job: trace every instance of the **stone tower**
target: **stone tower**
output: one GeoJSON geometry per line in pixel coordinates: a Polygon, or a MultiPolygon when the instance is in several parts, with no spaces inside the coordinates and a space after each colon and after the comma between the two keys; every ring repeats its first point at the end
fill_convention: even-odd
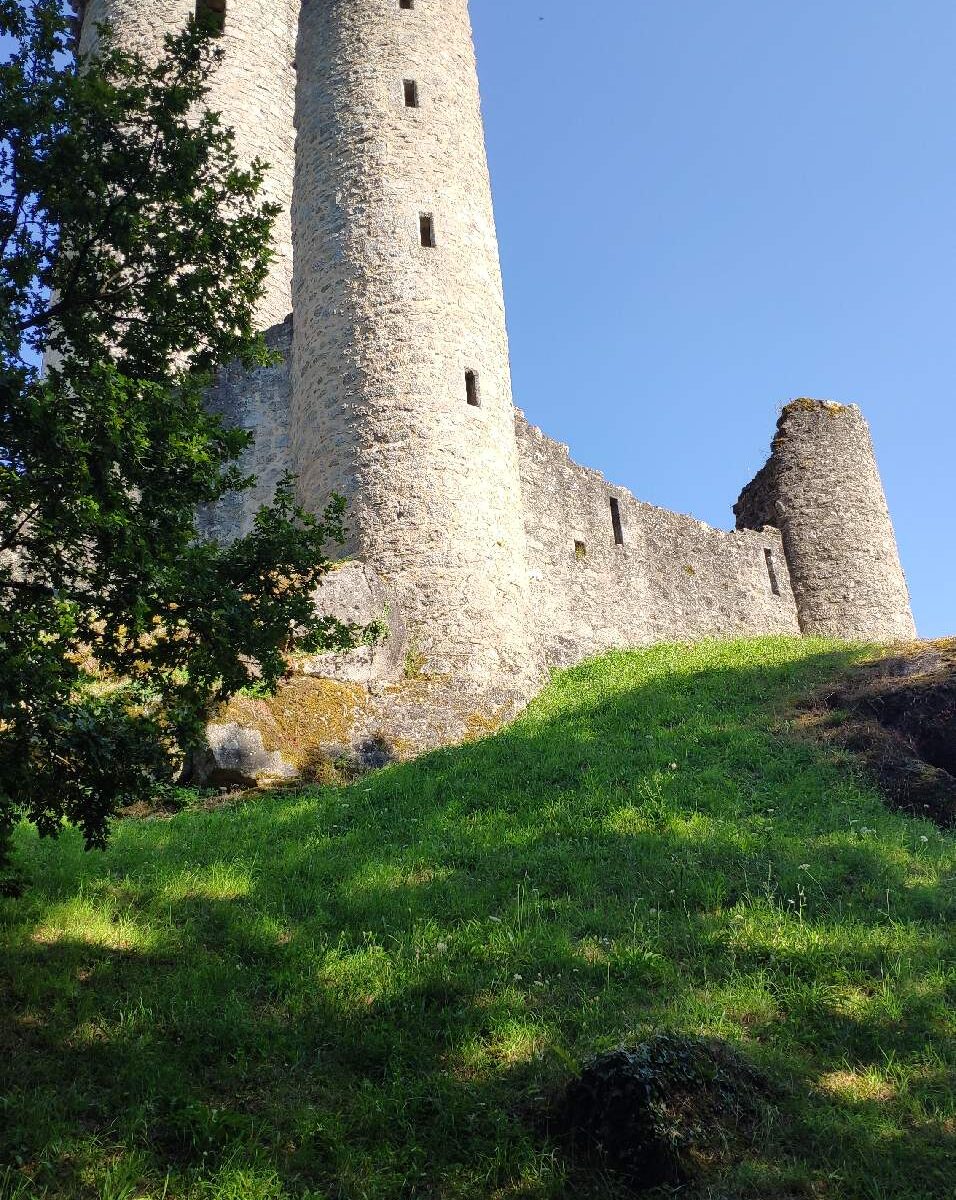
{"type": "Polygon", "coordinates": [[[294,113],[295,91],[294,51],[300,0],[86,0],[79,46],[82,55],[95,49],[97,25],[108,22],[119,45],[154,60],[161,52],[165,35],[183,30],[189,16],[208,9],[224,13],[222,40],[224,59],[212,82],[209,103],[235,131],[237,157],[247,165],[257,158],[269,165],[262,197],[283,207],[274,230],[274,261],[257,309],[258,324],[264,330],[285,320],[291,311],[292,243],[290,217],[294,163],[294,113]]]}
{"type": "MultiPolygon", "coordinates": [[[[320,513],[334,491],[349,499],[350,554],[373,564],[408,624],[416,649],[434,670],[453,670],[480,680],[502,680],[533,670],[527,605],[528,577],[502,283],[467,0],[89,0],[80,49],[94,49],[96,22],[109,20],[120,42],[155,57],[166,33],[182,28],[189,15],[210,9],[220,14],[225,61],[217,73],[209,102],[236,131],[238,158],[270,163],[265,195],[283,206],[276,234],[277,254],[258,313],[261,328],[277,327],[294,310],[291,365],[242,379],[230,368],[212,401],[235,422],[255,430],[258,443],[247,464],[261,479],[255,493],[221,505],[204,526],[218,537],[244,529],[284,468],[297,472],[304,506],[320,513]]],[[[273,328],[272,345],[287,352],[290,330],[273,328]]]]}
{"type": "Polygon", "coordinates": [[[783,408],[769,462],[742,494],[735,509],[739,528],[777,527],[781,531],[802,633],[847,639],[882,641],[913,639],[916,635],[909,595],[867,423],[859,408],[800,398],[783,408]]]}
{"type": "Polygon", "coordinates": [[[525,541],[502,282],[467,0],[305,0],[301,11],[297,63],[297,162],[292,216],[295,242],[292,458],[306,505],[318,510],[333,491],[350,501],[351,553],[373,564],[403,611],[414,638],[433,668],[499,680],[526,668],[530,658],[525,541]]]}

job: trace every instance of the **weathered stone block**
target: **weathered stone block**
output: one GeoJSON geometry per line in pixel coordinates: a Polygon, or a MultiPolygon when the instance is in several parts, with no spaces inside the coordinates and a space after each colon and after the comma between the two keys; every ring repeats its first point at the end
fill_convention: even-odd
{"type": "Polygon", "coordinates": [[[298,662],[297,668],[301,673],[357,683],[392,680],[400,677],[404,669],[408,644],[407,630],[397,607],[390,599],[387,590],[373,569],[361,563],[344,563],[329,573],[313,596],[317,613],[365,628],[378,623],[382,628],[382,637],[372,644],[364,644],[351,651],[311,656],[298,662]]]}
{"type": "Polygon", "coordinates": [[[299,772],[284,760],[280,751],[268,752],[264,746],[262,734],[259,730],[231,723],[208,725],[206,731],[209,751],[196,756],[191,774],[191,780],[201,785],[237,787],[254,787],[272,782],[295,779],[299,772]]]}

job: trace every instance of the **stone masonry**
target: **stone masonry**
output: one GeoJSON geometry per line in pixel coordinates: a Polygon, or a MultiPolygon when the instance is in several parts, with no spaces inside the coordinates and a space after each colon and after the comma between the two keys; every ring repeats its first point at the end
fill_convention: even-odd
{"type": "MultiPolygon", "coordinates": [[[[299,0],[228,0],[222,38],[225,59],[213,83],[209,107],[222,113],[226,123],[235,130],[238,159],[248,165],[256,158],[269,165],[262,196],[283,209],[274,229],[274,261],[256,314],[263,329],[282,323],[291,312],[292,248],[291,209],[294,166],[295,54],[299,0]]],[[[99,24],[108,23],[119,45],[152,58],[160,53],[165,36],[183,28],[188,18],[206,4],[196,0],[85,0],[80,40],[81,55],[95,51],[99,24]]]]}
{"type": "Polygon", "coordinates": [[[292,447],[303,499],[318,508],[333,490],[349,499],[353,539],[348,552],[375,565],[435,669],[490,678],[526,673],[533,657],[527,608],[527,563],[503,293],[467,0],[421,0],[403,8],[397,0],[310,0],[302,6],[298,49],[297,156],[293,211],[295,242],[292,447]]]}
{"type": "Polygon", "coordinates": [[[802,632],[850,639],[884,641],[913,639],[916,635],[905,578],[867,424],[858,407],[803,399],[790,403],[782,412],[770,460],[741,496],[735,509],[740,530],[779,527],[793,585],[802,632]]]}
{"type": "MultiPolygon", "coordinates": [[[[209,402],[231,422],[256,432],[246,465],[259,481],[254,491],[200,515],[203,533],[225,539],[242,534],[287,469],[296,473],[301,502],[320,513],[334,491],[349,499],[350,541],[344,556],[360,565],[336,580],[334,595],[349,612],[348,580],[355,579],[357,606],[380,602],[401,645],[358,662],[310,663],[309,672],[352,682],[374,672],[395,678],[411,660],[427,673],[510,696],[529,695],[546,670],[608,649],[674,639],[800,632],[881,641],[911,638],[916,631],[867,425],[858,409],[802,399],[785,408],[769,462],[737,502],[737,530],[728,533],[642,502],[571,460],[566,449],[529,424],[513,406],[503,292],[467,0],[225,0],[217,0],[226,54],[210,100],[236,132],[241,157],[268,161],[267,195],[282,204],[274,263],[258,316],[281,363],[253,373],[226,367],[209,402]]],[[[80,39],[84,53],[96,49],[96,21],[110,20],[120,41],[154,55],[165,36],[211,0],[89,0],[80,39]]]]}

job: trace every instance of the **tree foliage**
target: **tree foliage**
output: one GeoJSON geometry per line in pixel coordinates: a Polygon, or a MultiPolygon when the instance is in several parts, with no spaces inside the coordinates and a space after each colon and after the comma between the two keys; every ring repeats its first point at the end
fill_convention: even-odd
{"type": "Polygon", "coordinates": [[[0,70],[0,850],[16,816],[25,815],[54,835],[65,816],[81,826],[89,845],[102,845],[114,809],[139,797],[195,737],[212,703],[255,681],[275,686],[292,647],[346,646],[351,632],[334,622],[316,620],[309,596],[328,566],[325,547],[342,536],[343,503],[336,501],[320,521],[296,507],[291,479],[282,481],[273,504],[259,511],[252,533],[224,547],[201,541],[195,535],[196,509],[251,485],[238,460],[251,439],[207,412],[202,401],[216,365],[238,359],[250,368],[270,361],[252,320],[271,258],[270,233],[277,210],[259,198],[264,164],[238,165],[232,131],[203,106],[222,46],[192,19],[155,64],[121,49],[103,27],[95,59],[76,68],[70,6],[58,0],[0,0],[0,31],[14,46],[0,70]]]}

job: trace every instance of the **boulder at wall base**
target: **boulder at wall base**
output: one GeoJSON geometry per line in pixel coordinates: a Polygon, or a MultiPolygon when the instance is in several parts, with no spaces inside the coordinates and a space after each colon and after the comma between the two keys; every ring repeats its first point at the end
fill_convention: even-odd
{"type": "Polygon", "coordinates": [[[632,1050],[620,1049],[591,1059],[558,1100],[553,1116],[553,1128],[580,1158],[616,1175],[635,1191],[688,1183],[700,1174],[702,1166],[725,1160],[748,1141],[772,1112],[769,1082],[729,1044],[716,1040],[662,1034],[632,1050]]]}
{"type": "Polygon", "coordinates": [[[270,752],[265,749],[262,733],[258,730],[230,723],[226,724],[211,724],[206,727],[207,748],[195,756],[191,774],[192,781],[202,785],[229,787],[255,787],[265,783],[298,778],[299,772],[284,760],[280,752],[270,752]]]}

